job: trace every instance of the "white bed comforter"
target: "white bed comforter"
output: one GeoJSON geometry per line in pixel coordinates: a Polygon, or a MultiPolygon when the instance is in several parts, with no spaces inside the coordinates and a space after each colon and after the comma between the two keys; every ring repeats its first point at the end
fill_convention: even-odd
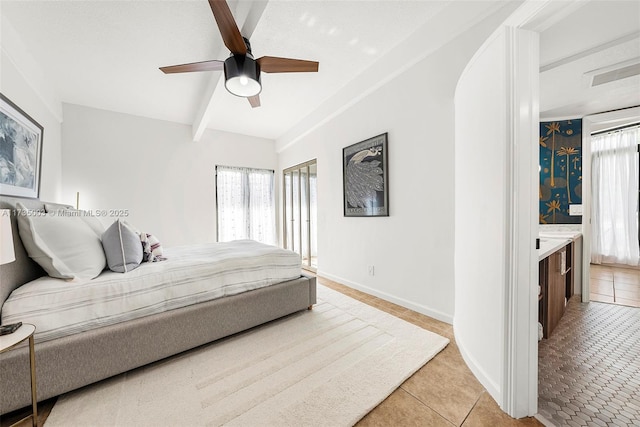
{"type": "Polygon", "coordinates": [[[84,331],[255,289],[298,278],[301,273],[300,255],[290,251],[248,240],[230,242],[196,245],[164,249],[165,261],[143,264],[135,270],[124,274],[106,271],[93,280],[66,281],[49,277],[43,277],[24,285],[13,291],[2,308],[2,324],[18,322],[29,323],[36,325],[36,341],[41,342],[84,331]]]}

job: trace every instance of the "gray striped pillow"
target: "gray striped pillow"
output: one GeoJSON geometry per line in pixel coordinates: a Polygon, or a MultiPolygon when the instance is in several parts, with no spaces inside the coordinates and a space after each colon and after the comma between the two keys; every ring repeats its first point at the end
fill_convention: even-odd
{"type": "Polygon", "coordinates": [[[142,261],[143,255],[142,247],[139,236],[124,222],[118,219],[106,230],[102,236],[102,243],[109,269],[115,272],[125,273],[138,267],[142,261]]]}

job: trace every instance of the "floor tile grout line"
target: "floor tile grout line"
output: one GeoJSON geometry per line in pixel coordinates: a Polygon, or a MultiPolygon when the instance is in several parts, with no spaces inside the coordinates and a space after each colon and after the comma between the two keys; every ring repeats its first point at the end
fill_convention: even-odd
{"type": "MultiPolygon", "coordinates": [[[[404,384],[402,384],[399,388],[406,392],[408,394],[416,400],[422,405],[428,408],[437,414],[445,420],[451,424],[455,426],[462,426],[462,423],[459,425],[455,422],[446,417],[446,416],[430,406],[412,393],[408,389],[404,388],[404,384]]],[[[471,411],[470,410],[465,417],[465,421],[468,416],[471,411]]],[[[473,404],[472,410],[477,402],[477,401],[473,404]]]]}
{"type": "Polygon", "coordinates": [[[621,270],[629,270],[624,272],[624,274],[634,274],[638,277],[640,277],[640,269],[636,269],[613,266],[604,265],[590,264],[590,272],[599,271],[604,271],[609,273],[610,281],[606,278],[599,276],[602,273],[596,273],[597,275],[591,276],[592,281],[596,280],[601,281],[611,282],[611,288],[613,295],[609,296],[592,290],[590,293],[591,297],[594,301],[607,303],[613,305],[640,308],[640,297],[634,297],[628,298],[620,296],[619,292],[622,291],[628,292],[628,289],[620,289],[621,286],[637,285],[640,290],[640,281],[637,280],[633,283],[619,280],[615,280],[615,273],[621,270]],[[599,295],[612,298],[612,301],[602,301],[602,298],[594,296],[599,295]],[[629,273],[632,271],[636,273],[629,273]]]}
{"type": "Polygon", "coordinates": [[[478,397],[465,417],[462,421],[460,425],[461,426],[463,426],[466,421],[473,410],[476,406],[482,397],[483,391],[478,397]]]}

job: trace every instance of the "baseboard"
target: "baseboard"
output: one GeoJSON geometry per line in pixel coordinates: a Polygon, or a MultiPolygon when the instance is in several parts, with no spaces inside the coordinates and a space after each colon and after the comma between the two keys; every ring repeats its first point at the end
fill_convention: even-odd
{"type": "Polygon", "coordinates": [[[466,350],[464,343],[460,341],[456,332],[455,323],[454,326],[454,338],[464,361],[469,369],[470,369],[476,378],[484,387],[487,391],[498,404],[501,405],[502,399],[499,386],[492,380],[489,377],[483,369],[479,367],[478,363],[476,361],[466,350]]]}
{"type": "Polygon", "coordinates": [[[433,309],[381,291],[375,289],[349,280],[320,270],[318,270],[317,275],[331,280],[352,288],[380,298],[398,305],[433,318],[449,324],[453,324],[453,317],[438,310],[433,309]]]}

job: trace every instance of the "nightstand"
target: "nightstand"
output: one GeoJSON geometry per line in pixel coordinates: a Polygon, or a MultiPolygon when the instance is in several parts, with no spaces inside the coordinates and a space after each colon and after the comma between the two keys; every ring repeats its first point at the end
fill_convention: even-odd
{"type": "Polygon", "coordinates": [[[28,339],[29,343],[30,366],[31,384],[32,412],[30,416],[20,420],[17,424],[21,423],[27,419],[31,418],[33,426],[38,427],[37,403],[36,380],[35,361],[34,344],[34,340],[33,336],[36,329],[34,325],[28,324],[22,324],[22,326],[12,333],[6,335],[0,336],[0,353],[11,349],[28,339]]]}

